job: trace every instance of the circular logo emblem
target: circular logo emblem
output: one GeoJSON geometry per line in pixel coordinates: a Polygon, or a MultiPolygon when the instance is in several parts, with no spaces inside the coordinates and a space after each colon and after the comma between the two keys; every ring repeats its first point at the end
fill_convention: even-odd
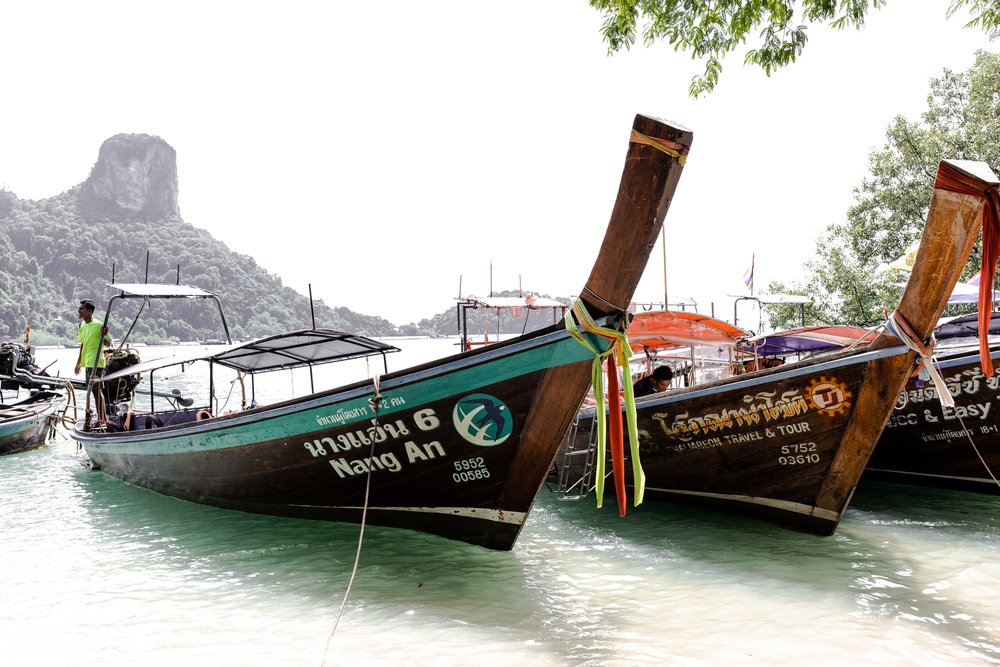
{"type": "Polygon", "coordinates": [[[513,424],[509,408],[500,400],[487,394],[473,394],[460,399],[456,404],[453,411],[453,421],[457,432],[467,441],[477,446],[490,447],[500,445],[510,437],[513,429],[513,424]]]}
{"type": "Polygon", "coordinates": [[[812,382],[807,389],[807,394],[810,402],[818,411],[832,416],[850,409],[852,395],[845,385],[834,378],[828,378],[824,376],[812,382]]]}

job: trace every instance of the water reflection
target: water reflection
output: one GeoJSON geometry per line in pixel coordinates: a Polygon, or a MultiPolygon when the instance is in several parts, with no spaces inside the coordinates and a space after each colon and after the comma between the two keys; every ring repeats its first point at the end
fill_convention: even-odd
{"type": "MultiPolygon", "coordinates": [[[[612,495],[599,511],[591,500],[559,502],[544,488],[514,551],[505,554],[400,529],[366,527],[355,583],[326,661],[331,665],[447,665],[485,662],[492,665],[631,665],[802,664],[871,665],[998,664],[1000,499],[955,492],[869,484],[860,489],[836,535],[824,539],[705,509],[651,501],[620,519],[612,495]]],[[[352,572],[360,528],[354,525],[257,516],[167,498],[86,469],[73,444],[65,439],[48,448],[4,458],[0,467],[0,549],[7,565],[0,572],[0,629],[4,642],[4,665],[319,665],[352,572]]]]}

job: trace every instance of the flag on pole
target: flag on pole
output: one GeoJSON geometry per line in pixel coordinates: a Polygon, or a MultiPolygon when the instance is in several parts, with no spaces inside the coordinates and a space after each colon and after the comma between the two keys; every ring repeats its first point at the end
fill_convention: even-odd
{"type": "Polygon", "coordinates": [[[755,264],[755,253],[752,257],[751,264],[744,274],[743,281],[747,286],[749,290],[751,295],[753,294],[754,272],[755,264]]]}

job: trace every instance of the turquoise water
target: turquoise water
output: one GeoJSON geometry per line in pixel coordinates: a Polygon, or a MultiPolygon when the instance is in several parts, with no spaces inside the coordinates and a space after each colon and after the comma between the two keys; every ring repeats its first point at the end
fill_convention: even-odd
{"type": "MultiPolygon", "coordinates": [[[[356,576],[336,632],[332,631],[352,573],[360,527],[258,516],[205,507],[160,496],[87,469],[74,444],[63,436],[49,447],[0,459],[0,556],[0,663],[4,665],[178,665],[192,666],[411,665],[846,665],[1000,665],[1000,498],[883,484],[863,486],[834,537],[819,538],[713,512],[650,502],[620,520],[613,499],[598,511],[592,501],[560,502],[544,488],[514,551],[496,552],[409,531],[366,527],[356,576]]],[[[441,341],[412,341],[417,347],[441,345],[441,341]]]]}

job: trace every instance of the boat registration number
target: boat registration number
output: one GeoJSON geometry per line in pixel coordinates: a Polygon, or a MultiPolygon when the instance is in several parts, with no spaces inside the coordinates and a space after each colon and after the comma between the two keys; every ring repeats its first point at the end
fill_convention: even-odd
{"type": "Polygon", "coordinates": [[[454,481],[458,483],[489,479],[490,473],[482,456],[452,462],[456,471],[452,476],[454,481]]]}

